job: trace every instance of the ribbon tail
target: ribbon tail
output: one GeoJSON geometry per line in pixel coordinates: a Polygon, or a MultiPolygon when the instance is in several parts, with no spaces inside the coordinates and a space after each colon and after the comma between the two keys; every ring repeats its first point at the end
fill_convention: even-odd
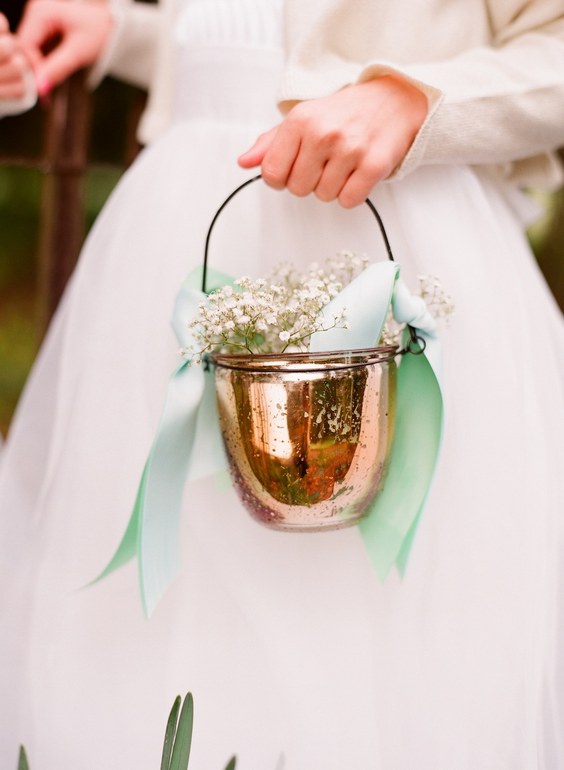
{"type": "Polygon", "coordinates": [[[442,398],[438,370],[437,341],[425,335],[427,346],[432,348],[432,356],[405,354],[398,370],[397,407],[395,431],[388,468],[382,488],[359,526],[362,537],[373,565],[381,580],[385,579],[395,562],[404,571],[411,543],[432,481],[440,447],[443,417],[442,398]],[[433,359],[437,368],[431,364],[433,359]]]}
{"type": "Polygon", "coordinates": [[[395,562],[404,569],[408,554],[433,476],[439,450],[442,428],[442,397],[440,385],[441,356],[439,343],[435,333],[436,326],[422,298],[413,296],[399,278],[399,266],[393,262],[372,264],[323,309],[322,315],[329,324],[336,313],[345,310],[349,328],[336,328],[311,335],[311,351],[373,347],[380,337],[391,302],[397,322],[411,323],[426,346],[424,354],[404,354],[397,376],[396,426],[387,472],[381,488],[360,526],[361,535],[378,576],[384,580],[395,562]]]}
{"type": "Polygon", "coordinates": [[[414,542],[416,532],[422,515],[424,504],[423,504],[416,516],[414,521],[401,546],[395,563],[399,573],[403,577],[405,573],[410,552],[414,542]]]}
{"type": "Polygon", "coordinates": [[[201,368],[183,362],[173,374],[169,382],[165,404],[157,432],[142,474],[131,516],[119,546],[107,566],[89,585],[95,584],[137,556],[141,599],[144,612],[148,618],[168,586],[178,572],[180,566],[179,547],[180,515],[184,486],[195,438],[198,412],[205,386],[205,376],[201,368]]]}
{"type": "Polygon", "coordinates": [[[138,496],[138,518],[137,545],[139,580],[142,604],[147,618],[151,615],[156,605],[170,583],[178,573],[180,566],[179,546],[180,538],[180,517],[184,486],[194,444],[198,411],[204,390],[205,380],[202,369],[184,362],[173,375],[169,383],[165,405],[159,426],[142,479],[138,496]]]}
{"type": "Polygon", "coordinates": [[[145,466],[139,486],[135,503],[125,532],[119,545],[110,561],[101,573],[84,587],[89,587],[97,583],[117,570],[136,557],[141,504],[146,483],[146,478],[147,464],[145,466]]]}
{"type": "MultiPolygon", "coordinates": [[[[103,579],[133,558],[137,557],[139,582],[142,605],[145,613],[149,617],[168,586],[180,569],[179,545],[181,509],[185,482],[188,475],[194,478],[212,473],[225,467],[225,457],[218,449],[221,440],[218,424],[209,438],[209,418],[217,420],[212,376],[206,376],[201,367],[183,361],[171,376],[167,390],[165,403],[155,438],[145,465],[130,519],[119,546],[107,566],[90,585],[103,579]],[[199,444],[196,468],[190,468],[195,442],[199,444]]],[[[204,296],[196,287],[201,279],[201,268],[188,275],[177,296],[172,321],[179,343],[189,348],[192,342],[192,335],[186,320],[196,316],[198,305],[204,296]]],[[[211,270],[208,278],[215,283],[230,283],[233,279],[211,270]]]]}

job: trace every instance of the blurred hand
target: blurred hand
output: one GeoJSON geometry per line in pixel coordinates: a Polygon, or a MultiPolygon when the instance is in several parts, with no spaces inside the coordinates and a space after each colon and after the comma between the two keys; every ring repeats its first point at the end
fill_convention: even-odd
{"type": "Polygon", "coordinates": [[[18,39],[33,65],[35,71],[39,95],[44,95],[74,72],[95,62],[104,47],[112,28],[112,18],[106,2],[70,2],[66,0],[32,0],[26,6],[23,18],[17,31],[18,39]]]}
{"type": "Polygon", "coordinates": [[[10,33],[8,22],[4,15],[0,13],[0,100],[21,100],[26,94],[26,78],[30,76],[31,68],[30,63],[24,54],[21,46],[15,36],[10,33]]]}
{"type": "Polygon", "coordinates": [[[376,184],[390,175],[403,160],[427,115],[428,108],[427,99],[421,91],[399,76],[384,76],[363,83],[349,86],[329,96],[302,102],[292,108],[282,123],[260,136],[252,147],[238,159],[243,169],[259,166],[266,182],[277,189],[285,188],[300,197],[313,192],[321,201],[338,200],[346,209],[362,203],[376,184]]]}

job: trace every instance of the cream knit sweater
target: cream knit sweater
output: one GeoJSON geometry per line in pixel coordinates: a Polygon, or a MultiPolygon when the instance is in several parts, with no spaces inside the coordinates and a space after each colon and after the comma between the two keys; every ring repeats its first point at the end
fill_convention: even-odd
{"type": "MultiPolygon", "coordinates": [[[[285,0],[285,31],[287,62],[278,93],[282,110],[301,100],[328,94],[348,84],[372,78],[393,70],[412,80],[428,96],[429,115],[395,177],[401,177],[423,164],[455,164],[488,165],[517,183],[551,187],[562,183],[562,172],[552,150],[564,144],[564,0],[285,0]]],[[[170,107],[170,47],[166,41],[171,14],[171,0],[162,0],[158,8],[124,0],[116,0],[116,33],[92,77],[96,79],[106,70],[133,82],[150,86],[150,103],[141,125],[141,139],[149,142],[167,126],[170,107]]]]}

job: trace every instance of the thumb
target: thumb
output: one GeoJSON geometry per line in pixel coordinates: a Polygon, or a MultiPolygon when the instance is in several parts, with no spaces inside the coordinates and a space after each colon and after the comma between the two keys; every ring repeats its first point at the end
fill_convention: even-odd
{"type": "Polygon", "coordinates": [[[280,126],[276,126],[268,131],[260,135],[250,149],[238,157],[238,164],[243,168],[252,168],[261,164],[264,157],[268,149],[272,143],[280,126]]]}

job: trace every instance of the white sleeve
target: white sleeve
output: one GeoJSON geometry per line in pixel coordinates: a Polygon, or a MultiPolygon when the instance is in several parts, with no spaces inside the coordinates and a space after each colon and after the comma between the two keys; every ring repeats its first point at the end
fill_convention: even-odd
{"type": "Polygon", "coordinates": [[[105,75],[110,74],[124,81],[145,89],[149,88],[155,67],[162,13],[160,8],[156,5],[126,0],[112,0],[110,6],[114,21],[114,25],[110,38],[96,64],[92,67],[89,78],[89,84],[95,87],[105,75]]]}
{"type": "MultiPolygon", "coordinates": [[[[429,115],[395,176],[401,176],[424,164],[501,164],[533,157],[564,145],[564,1],[558,0],[559,16],[533,28],[523,29],[523,23],[501,32],[496,46],[473,48],[449,60],[395,67],[396,71],[408,77],[426,93],[430,104],[429,115]]],[[[358,80],[364,81],[389,71],[389,67],[375,62],[366,66],[358,80]]]]}

